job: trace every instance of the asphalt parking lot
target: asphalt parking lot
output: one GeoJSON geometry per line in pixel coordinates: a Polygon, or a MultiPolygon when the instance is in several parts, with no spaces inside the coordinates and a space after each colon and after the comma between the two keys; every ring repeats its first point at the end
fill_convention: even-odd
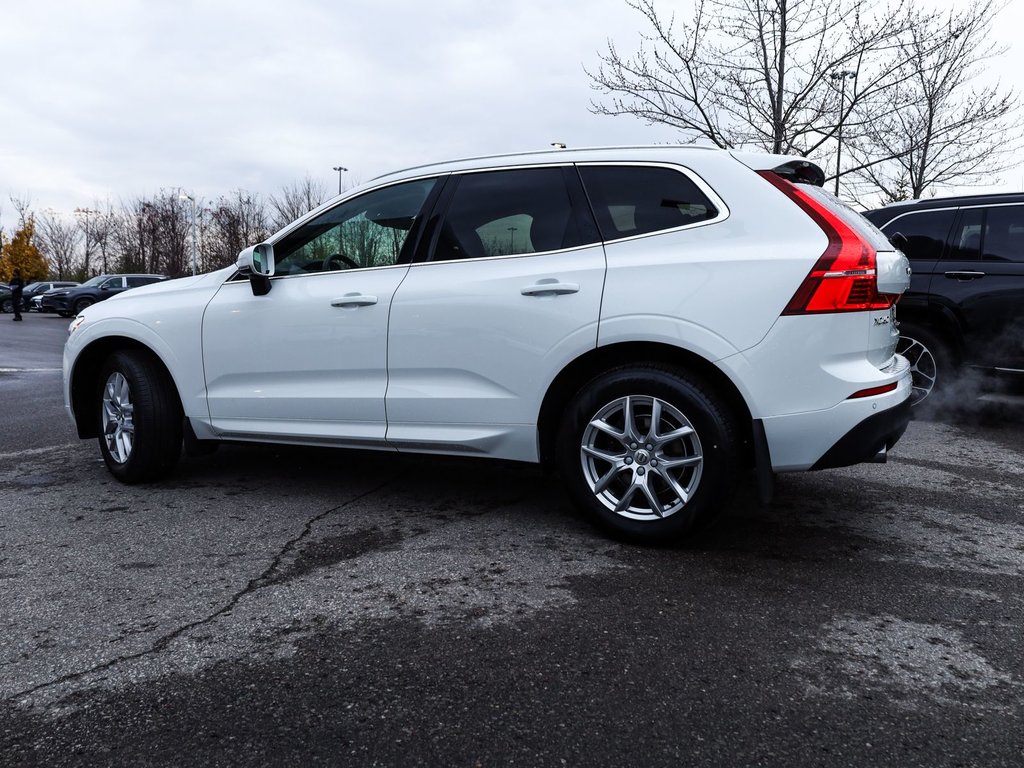
{"type": "Polygon", "coordinates": [[[914,421],[886,464],[780,477],[774,505],[759,507],[747,481],[727,515],[684,547],[631,547],[603,538],[570,510],[554,479],[529,466],[324,450],[231,446],[202,459],[184,460],[171,480],[154,486],[122,487],[106,473],[94,442],[78,442],[62,410],[59,366],[67,320],[30,314],[21,325],[0,314],[0,763],[7,765],[239,765],[300,764],[480,766],[777,765],[1020,766],[1024,747],[1024,433],[1020,408],[967,401],[914,421]]]}

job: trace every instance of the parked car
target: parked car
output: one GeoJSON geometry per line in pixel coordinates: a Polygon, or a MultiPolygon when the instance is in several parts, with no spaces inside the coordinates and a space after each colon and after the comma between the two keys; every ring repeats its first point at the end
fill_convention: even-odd
{"type": "Polygon", "coordinates": [[[56,290],[45,293],[42,307],[48,311],[54,311],[62,316],[69,317],[96,303],[100,302],[129,289],[168,279],[164,276],[149,274],[118,274],[116,275],[99,275],[78,286],[63,290],[56,290]]]}
{"type": "Polygon", "coordinates": [[[864,214],[899,245],[913,266],[912,284],[900,302],[900,351],[911,361],[914,380],[913,402],[920,402],[967,366],[1003,377],[1024,378],[1024,193],[933,198],[890,205],[864,214]]]}
{"type": "Polygon", "coordinates": [[[371,448],[386,451],[467,455],[541,463],[559,469],[569,494],[594,520],[619,536],[646,540],[679,537],[723,508],[742,469],[754,466],[765,498],[774,472],[820,469],[882,459],[908,425],[911,380],[908,361],[895,353],[894,303],[909,283],[907,261],[876,229],[820,187],[822,170],[802,159],[665,145],[651,148],[561,151],[468,160],[415,168],[380,178],[330,202],[241,254],[233,268],[136,290],[85,310],[72,322],[64,359],[64,399],[81,438],[97,438],[107,468],[123,483],[151,481],[170,472],[184,444],[188,452],[224,440],[371,448]]]}
{"type": "Polygon", "coordinates": [[[47,291],[56,288],[72,287],[80,285],[75,281],[42,281],[30,283],[23,290],[23,308],[25,311],[38,310],[38,306],[33,304],[33,300],[36,296],[40,296],[47,291]]]}

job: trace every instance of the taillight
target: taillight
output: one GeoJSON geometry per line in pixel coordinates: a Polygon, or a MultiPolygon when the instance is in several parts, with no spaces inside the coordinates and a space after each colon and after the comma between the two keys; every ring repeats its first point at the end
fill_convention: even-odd
{"type": "Polygon", "coordinates": [[[815,221],[828,237],[828,245],[786,307],[782,315],[843,312],[887,309],[895,303],[898,295],[879,293],[876,287],[876,251],[838,216],[798,186],[769,171],[759,171],[762,176],[790,198],[815,221]]]}

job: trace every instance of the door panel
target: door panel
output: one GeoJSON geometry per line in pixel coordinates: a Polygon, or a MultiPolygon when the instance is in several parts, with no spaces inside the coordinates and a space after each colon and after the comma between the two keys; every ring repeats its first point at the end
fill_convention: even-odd
{"type": "Polygon", "coordinates": [[[440,452],[467,451],[520,460],[537,460],[536,423],[542,399],[552,379],[568,362],[596,346],[599,313],[605,267],[603,248],[598,245],[565,252],[478,260],[434,262],[413,265],[394,299],[389,336],[388,439],[393,446],[440,452]]]}
{"type": "Polygon", "coordinates": [[[930,294],[933,300],[943,303],[959,317],[963,334],[965,362],[986,367],[1006,367],[1024,370],[1024,205],[962,208],[945,257],[938,265],[931,279],[930,294]]]}
{"type": "Polygon", "coordinates": [[[206,308],[203,325],[203,354],[212,426],[222,434],[253,439],[292,439],[302,442],[326,442],[342,445],[382,444],[385,434],[384,396],[387,384],[386,351],[388,312],[394,292],[409,268],[401,266],[274,279],[272,291],[264,296],[254,296],[247,281],[225,284],[206,308]]]}

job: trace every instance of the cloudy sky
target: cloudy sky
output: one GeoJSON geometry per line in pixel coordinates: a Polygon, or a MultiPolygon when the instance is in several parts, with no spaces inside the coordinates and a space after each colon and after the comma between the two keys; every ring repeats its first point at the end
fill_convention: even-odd
{"type": "MultiPolygon", "coordinates": [[[[644,19],[621,0],[431,0],[289,0],[186,0],[164,3],[123,0],[0,0],[0,223],[7,229],[14,223],[10,195],[30,200],[33,208],[67,211],[108,199],[115,201],[178,187],[209,199],[239,188],[269,194],[308,175],[336,190],[335,166],[347,166],[346,187],[396,168],[454,157],[548,147],[553,140],[576,146],[666,142],[679,134],[635,120],[594,116],[587,111],[591,94],[583,67],[594,65],[607,37],[613,37],[624,52],[633,50],[644,19]]],[[[1007,85],[1024,86],[1024,43],[992,66],[1007,85]]],[[[995,30],[1008,42],[1024,25],[1024,0],[1011,0],[995,30]]],[[[1004,174],[1002,189],[1024,190],[1024,169],[1004,174]]],[[[661,6],[687,12],[691,0],[662,0],[661,6]]],[[[954,0],[929,0],[946,6],[954,0]]]]}

